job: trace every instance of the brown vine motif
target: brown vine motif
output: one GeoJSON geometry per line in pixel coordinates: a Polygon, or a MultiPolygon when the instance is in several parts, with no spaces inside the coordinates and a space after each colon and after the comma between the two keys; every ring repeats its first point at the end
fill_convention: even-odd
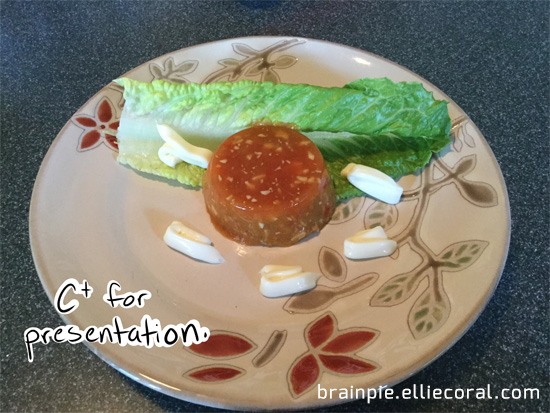
{"type": "Polygon", "coordinates": [[[460,152],[464,144],[471,148],[475,148],[475,141],[473,137],[468,133],[467,128],[468,120],[467,116],[461,116],[453,122],[451,132],[455,137],[452,145],[456,152],[460,152]]]}
{"type": "Polygon", "coordinates": [[[282,348],[286,340],[287,334],[287,330],[275,330],[271,335],[261,351],[256,355],[252,361],[252,364],[256,367],[262,367],[270,362],[278,353],[282,348]]]}
{"type": "MultiPolygon", "coordinates": [[[[396,275],[382,285],[371,298],[370,305],[377,307],[388,307],[398,305],[409,299],[415,292],[423,280],[428,279],[427,287],[411,307],[408,318],[409,329],[417,340],[436,332],[446,321],[450,313],[450,302],[443,285],[443,273],[448,272],[456,272],[464,270],[475,262],[481,255],[489,242],[482,240],[468,240],[449,245],[437,254],[431,251],[421,237],[421,229],[431,195],[446,185],[454,185],[464,200],[478,207],[492,207],[498,204],[497,194],[494,188],[487,183],[471,181],[466,178],[476,167],[477,159],[475,154],[461,157],[454,166],[448,166],[441,158],[436,156],[420,175],[420,184],[418,188],[404,193],[401,204],[409,202],[414,204],[414,212],[406,228],[393,238],[400,247],[407,245],[421,257],[421,263],[408,272],[396,275]]],[[[287,300],[283,307],[288,313],[314,313],[328,308],[334,301],[357,293],[373,285],[379,277],[376,273],[364,274],[350,281],[343,283],[347,276],[346,260],[336,251],[327,247],[322,247],[319,252],[319,269],[328,280],[344,284],[334,287],[320,285],[315,289],[303,294],[293,296],[287,300]]],[[[364,219],[365,229],[381,225],[387,233],[399,220],[399,210],[397,206],[374,201],[366,211],[364,219]]],[[[467,117],[462,117],[453,122],[452,132],[455,136],[453,147],[461,149],[465,146],[475,148],[474,138],[466,132],[467,117]],[[458,147],[457,141],[462,141],[458,147]]],[[[362,209],[363,203],[348,203],[337,215],[333,225],[355,218],[358,208],[362,209]]],[[[399,248],[390,258],[397,259],[399,255],[399,248]]]]}
{"type": "Polygon", "coordinates": [[[352,280],[336,287],[331,287],[319,285],[314,289],[306,293],[295,295],[288,299],[282,308],[291,314],[298,313],[304,314],[309,313],[314,313],[328,308],[333,302],[357,293],[373,285],[378,279],[379,275],[376,273],[368,273],[359,276],[352,280]]]}
{"type": "MultiPolygon", "coordinates": [[[[400,247],[407,245],[421,257],[421,262],[412,270],[394,276],[383,284],[376,292],[370,302],[370,306],[387,307],[401,304],[411,297],[424,279],[428,280],[427,287],[413,304],[408,315],[408,326],[415,339],[421,339],[437,331],[448,319],[451,309],[450,302],[443,285],[443,273],[448,272],[457,272],[465,270],[479,258],[489,243],[483,240],[471,239],[448,245],[438,253],[432,251],[421,238],[421,230],[431,195],[446,185],[454,185],[464,200],[478,207],[492,207],[498,204],[497,194],[494,188],[486,183],[467,180],[466,176],[475,169],[477,159],[475,155],[461,157],[453,167],[448,166],[441,157],[436,157],[424,170],[419,177],[421,181],[418,188],[404,193],[402,203],[415,202],[413,215],[405,229],[393,238],[400,247]],[[437,170],[439,177],[434,179],[437,170]]],[[[381,225],[387,232],[397,222],[398,210],[395,206],[376,202],[367,209],[365,216],[365,227],[370,228],[381,225]]],[[[455,136],[454,148],[457,140],[464,140],[467,146],[474,147],[475,143],[472,137],[466,134],[464,127],[469,120],[464,117],[454,122],[453,129],[455,136]]]]}
{"type": "MultiPolygon", "coordinates": [[[[377,280],[379,276],[377,273],[367,273],[359,276],[345,283],[335,287],[331,287],[319,285],[314,289],[304,293],[291,296],[284,305],[283,309],[292,314],[297,313],[305,314],[317,312],[327,308],[335,301],[357,293],[373,285],[377,280]]],[[[322,246],[319,252],[318,259],[319,268],[322,275],[329,280],[339,283],[343,283],[346,279],[348,274],[348,269],[345,260],[340,253],[330,247],[322,246]]]]}
{"type": "Polygon", "coordinates": [[[275,83],[280,83],[280,78],[275,69],[284,69],[293,66],[298,60],[295,56],[285,55],[274,57],[274,55],[304,42],[304,40],[294,39],[289,39],[280,41],[264,49],[257,50],[246,44],[242,43],[233,43],[232,47],[235,53],[245,58],[240,60],[232,58],[227,58],[217,61],[223,68],[211,74],[204,79],[203,83],[207,83],[224,80],[234,81],[244,76],[254,77],[259,76],[261,81],[269,81],[275,83]]]}
{"type": "Polygon", "coordinates": [[[173,83],[190,83],[184,76],[195,71],[199,63],[197,60],[188,60],[176,65],[173,57],[168,57],[162,64],[162,66],[152,62],[149,66],[149,71],[153,76],[153,80],[161,79],[169,81],[173,83]]]}

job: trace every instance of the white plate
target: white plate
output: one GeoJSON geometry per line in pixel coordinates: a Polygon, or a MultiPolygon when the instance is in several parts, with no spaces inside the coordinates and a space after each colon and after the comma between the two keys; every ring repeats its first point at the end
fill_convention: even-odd
{"type": "MultiPolygon", "coordinates": [[[[120,316],[125,327],[139,324],[144,313],[160,320],[163,326],[196,320],[211,330],[212,338],[192,351],[179,345],[169,348],[87,344],[107,363],[143,384],[167,394],[196,403],[231,408],[301,408],[344,402],[338,398],[319,399],[318,388],[373,388],[395,384],[427,365],[455,342],[468,329],[484,308],[499,280],[507,252],[510,229],[508,199],[502,175],[488,145],[474,124],[454,102],[449,104],[455,138],[450,147],[421,174],[404,177],[399,181],[405,188],[405,199],[395,207],[360,197],[340,206],[332,222],[318,236],[290,248],[242,247],[216,233],[205,210],[201,192],[141,174],[116,163],[117,154],[108,130],[116,128],[123,104],[121,88],[112,83],[97,93],[68,122],[53,143],[38,174],[31,203],[30,236],[37,270],[50,299],[67,278],[86,279],[95,290],[89,299],[69,293],[67,299],[78,298],[81,306],[63,319],[82,328],[111,324],[113,316],[120,316]],[[260,267],[272,263],[295,264],[324,275],[315,291],[294,298],[266,299],[258,292],[260,267]],[[186,221],[211,238],[227,261],[221,265],[202,264],[170,250],[161,239],[166,228],[175,219],[186,221]],[[373,224],[381,224],[400,247],[392,257],[365,262],[352,262],[342,257],[343,238],[373,224]],[[142,309],[111,309],[102,299],[110,279],[120,282],[123,292],[149,290],[153,296],[142,309]]],[[[363,77],[388,77],[396,81],[420,81],[439,98],[450,100],[433,85],[402,67],[367,52],[322,41],[295,38],[253,37],[215,42],[183,49],[147,62],[126,75],[146,82],[158,77],[183,82],[202,82],[243,78],[335,86],[363,77]]]]}

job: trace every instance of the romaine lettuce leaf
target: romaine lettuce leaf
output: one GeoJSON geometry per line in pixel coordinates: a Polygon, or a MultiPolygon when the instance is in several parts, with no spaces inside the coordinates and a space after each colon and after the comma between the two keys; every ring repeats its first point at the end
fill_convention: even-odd
{"type": "Polygon", "coordinates": [[[340,176],[340,171],[348,162],[360,163],[379,169],[395,178],[413,172],[427,163],[434,152],[438,152],[448,143],[451,124],[447,109],[447,102],[434,99],[433,94],[426,91],[420,83],[395,83],[388,79],[362,79],[348,84],[341,88],[330,88],[301,84],[279,84],[246,80],[235,82],[222,82],[202,85],[194,84],[174,84],[160,80],[146,83],[124,78],[115,81],[124,87],[125,104],[117,135],[119,147],[118,161],[141,171],[155,174],[193,186],[200,185],[202,172],[200,168],[183,163],[172,169],[159,161],[157,151],[163,143],[156,129],[156,123],[168,124],[192,144],[215,150],[224,139],[236,132],[259,122],[290,124],[310,138],[322,151],[340,199],[362,194],[340,176]]]}

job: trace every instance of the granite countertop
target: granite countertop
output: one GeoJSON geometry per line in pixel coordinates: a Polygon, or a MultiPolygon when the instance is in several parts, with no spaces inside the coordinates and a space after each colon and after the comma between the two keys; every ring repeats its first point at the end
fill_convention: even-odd
{"type": "Polygon", "coordinates": [[[386,400],[371,402],[357,401],[322,410],[334,411],[549,411],[549,253],[547,244],[549,224],[549,38],[550,3],[546,1],[477,2],[455,1],[401,2],[387,1],[84,1],[5,1],[0,1],[1,58],[1,203],[1,411],[209,411],[213,409],[171,398],[132,381],[96,357],[84,345],[52,344],[38,348],[35,361],[28,364],[22,334],[29,326],[56,327],[62,322],[44,292],[33,263],[29,242],[28,213],[34,180],[49,146],[69,118],[100,89],[121,74],[157,56],[189,46],[227,38],[268,35],[296,36],[337,42],[378,54],[407,68],[438,86],[470,116],[488,141],[501,168],[508,188],[512,221],[512,232],[508,258],[499,284],[491,301],[470,330],[445,355],[394,388],[399,389],[421,384],[444,388],[540,388],[539,400],[386,400]]]}

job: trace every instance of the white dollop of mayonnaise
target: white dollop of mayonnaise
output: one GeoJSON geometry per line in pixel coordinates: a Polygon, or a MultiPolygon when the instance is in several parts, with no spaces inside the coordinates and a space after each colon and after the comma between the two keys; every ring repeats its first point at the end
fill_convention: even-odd
{"type": "Polygon", "coordinates": [[[396,183],[391,177],[376,169],[367,166],[350,163],[341,171],[341,175],[347,178],[350,183],[362,191],[373,197],[389,204],[395,204],[399,202],[404,189],[396,183]]]}
{"type": "Polygon", "coordinates": [[[348,238],[344,242],[344,254],[347,258],[354,259],[368,259],[389,256],[397,249],[397,242],[388,239],[386,234],[382,227],[378,226],[371,229],[360,231],[353,236],[348,238]]]}
{"type": "Polygon", "coordinates": [[[202,168],[207,168],[209,162],[213,154],[213,152],[205,148],[195,146],[189,143],[170,127],[166,125],[159,124],[157,127],[158,132],[165,143],[158,151],[158,155],[161,161],[167,165],[174,168],[178,162],[184,161],[190,164],[196,165],[202,168]]]}
{"type": "Polygon", "coordinates": [[[279,297],[310,290],[316,287],[318,279],[322,276],[320,274],[309,272],[303,272],[301,266],[265,265],[260,271],[261,278],[260,285],[260,291],[265,297],[272,298],[279,297]]]}
{"type": "Polygon", "coordinates": [[[212,241],[207,237],[196,231],[189,228],[179,221],[174,221],[167,229],[164,236],[165,243],[170,247],[186,255],[201,261],[213,264],[218,264],[225,261],[216,248],[212,246],[212,241]]]}

